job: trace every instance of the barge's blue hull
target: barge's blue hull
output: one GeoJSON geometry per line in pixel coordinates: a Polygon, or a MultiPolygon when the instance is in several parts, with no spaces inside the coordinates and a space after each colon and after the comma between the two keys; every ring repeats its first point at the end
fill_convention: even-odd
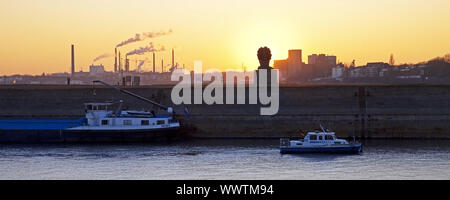
{"type": "Polygon", "coordinates": [[[280,153],[285,154],[291,154],[312,153],[326,153],[347,154],[356,154],[362,152],[362,144],[349,144],[351,145],[341,146],[343,145],[335,146],[327,146],[307,147],[280,147],[280,153]]]}
{"type": "Polygon", "coordinates": [[[45,120],[41,119],[37,120],[21,119],[10,119],[0,120],[0,143],[103,143],[142,142],[151,142],[169,139],[169,140],[179,136],[177,133],[178,128],[154,129],[143,130],[109,131],[72,130],[68,129],[74,127],[85,125],[85,118],[77,120],[57,120],[53,119],[45,120]]]}

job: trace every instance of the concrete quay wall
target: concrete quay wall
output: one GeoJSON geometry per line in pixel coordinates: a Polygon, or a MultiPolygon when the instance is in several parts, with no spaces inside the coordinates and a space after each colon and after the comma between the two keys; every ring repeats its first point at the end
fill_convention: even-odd
{"type": "MultiPolygon", "coordinates": [[[[320,124],[336,132],[339,137],[388,138],[450,138],[450,85],[305,85],[301,86],[280,86],[280,103],[278,115],[270,116],[259,116],[261,105],[208,105],[204,104],[187,106],[190,114],[189,120],[184,116],[183,111],[184,106],[174,106],[178,118],[183,124],[182,131],[191,137],[231,138],[267,138],[292,137],[299,136],[300,131],[318,130],[320,124]]],[[[0,118],[78,118],[84,115],[84,102],[103,102],[109,100],[124,100],[126,107],[130,109],[152,109],[151,105],[106,87],[96,86],[52,86],[15,85],[11,86],[0,86],[0,118]]],[[[173,105],[171,98],[172,86],[139,86],[125,89],[166,105],[173,105]]]]}

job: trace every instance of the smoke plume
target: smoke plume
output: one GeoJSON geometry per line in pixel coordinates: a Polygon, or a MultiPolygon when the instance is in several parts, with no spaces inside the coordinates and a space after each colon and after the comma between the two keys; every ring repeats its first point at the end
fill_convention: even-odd
{"type": "Polygon", "coordinates": [[[173,32],[172,29],[168,29],[170,30],[166,32],[162,31],[158,32],[151,32],[143,33],[143,35],[147,38],[153,38],[167,35],[171,34],[173,32]]]}
{"type": "Polygon", "coordinates": [[[138,48],[140,49],[136,49],[131,51],[126,54],[127,56],[134,55],[140,55],[144,54],[148,52],[156,52],[163,51],[165,50],[164,46],[158,47],[160,48],[155,48],[152,42],[151,44],[150,42],[149,46],[143,47],[138,48]]]}
{"type": "Polygon", "coordinates": [[[92,61],[95,62],[102,59],[109,57],[110,57],[113,55],[106,53],[104,54],[103,54],[97,57],[92,61]]]}
{"type": "Polygon", "coordinates": [[[145,60],[141,60],[138,66],[137,65],[138,69],[145,63],[147,59],[145,60]]]}
{"type": "Polygon", "coordinates": [[[171,28],[169,31],[165,32],[166,31],[154,32],[148,32],[140,34],[137,34],[133,37],[126,40],[122,42],[117,45],[116,46],[116,47],[120,47],[131,43],[142,41],[149,38],[153,38],[167,35],[171,34],[173,32],[171,28]]]}
{"type": "Polygon", "coordinates": [[[115,47],[120,47],[128,44],[140,41],[144,40],[143,39],[140,34],[136,34],[135,37],[131,38],[130,38],[122,42],[115,47]]]}

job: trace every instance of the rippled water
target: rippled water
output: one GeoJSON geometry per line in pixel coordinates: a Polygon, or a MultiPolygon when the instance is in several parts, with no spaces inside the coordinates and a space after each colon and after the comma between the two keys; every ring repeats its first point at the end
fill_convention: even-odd
{"type": "Polygon", "coordinates": [[[0,179],[450,179],[450,140],[441,141],[437,140],[372,140],[364,143],[364,152],[359,155],[280,155],[278,147],[279,140],[193,140],[185,142],[179,142],[168,144],[140,144],[126,145],[122,144],[106,145],[0,145],[0,179]]]}

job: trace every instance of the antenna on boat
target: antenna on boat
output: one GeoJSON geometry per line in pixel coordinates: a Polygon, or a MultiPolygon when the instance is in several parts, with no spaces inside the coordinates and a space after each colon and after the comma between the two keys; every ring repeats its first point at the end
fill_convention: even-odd
{"type": "Polygon", "coordinates": [[[324,133],[326,132],[323,127],[321,123],[320,125],[319,123],[320,127],[324,133]]]}
{"type": "Polygon", "coordinates": [[[165,106],[156,102],[146,98],[133,93],[126,90],[122,89],[119,88],[102,81],[98,80],[96,80],[92,82],[95,83],[100,83],[104,85],[114,89],[118,91],[129,95],[152,104],[155,106],[156,106],[168,111],[171,115],[173,113],[173,109],[170,107],[165,106]]]}

